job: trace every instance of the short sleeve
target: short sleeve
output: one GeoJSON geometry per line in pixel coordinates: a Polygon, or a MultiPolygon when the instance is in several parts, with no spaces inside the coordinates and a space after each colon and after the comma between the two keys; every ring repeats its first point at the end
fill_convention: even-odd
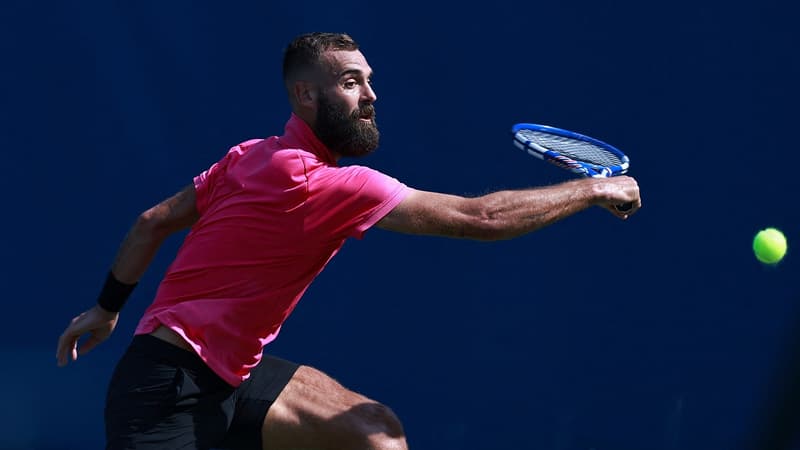
{"type": "Polygon", "coordinates": [[[209,185],[213,184],[213,180],[220,171],[220,165],[224,165],[227,155],[226,157],[210,166],[208,169],[202,172],[193,179],[193,181],[196,193],[196,207],[199,213],[203,214],[206,210],[208,206],[210,194],[209,193],[210,190],[209,185]]]}
{"type": "Polygon", "coordinates": [[[225,173],[230,162],[234,159],[242,155],[248,147],[261,141],[260,139],[253,139],[241,143],[229,149],[225,156],[217,162],[213,164],[206,170],[194,177],[193,182],[196,193],[196,208],[201,215],[207,210],[210,200],[213,195],[214,187],[221,175],[225,173]]]}
{"type": "Polygon", "coordinates": [[[405,198],[409,191],[408,187],[396,179],[371,168],[355,166],[336,167],[326,166],[314,172],[309,178],[309,220],[307,224],[307,231],[321,232],[327,235],[362,238],[365,232],[387,214],[405,198]]]}

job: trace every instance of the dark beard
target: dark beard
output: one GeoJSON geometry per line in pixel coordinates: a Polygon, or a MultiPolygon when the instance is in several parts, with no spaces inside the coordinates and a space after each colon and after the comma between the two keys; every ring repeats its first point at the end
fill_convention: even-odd
{"type": "Polygon", "coordinates": [[[370,154],[378,147],[380,134],[376,126],[374,107],[370,104],[360,106],[359,109],[349,114],[345,111],[343,106],[335,104],[322,94],[318,102],[319,109],[317,114],[315,132],[320,141],[327,146],[329,150],[341,156],[350,157],[358,157],[370,154]],[[363,122],[359,119],[366,116],[373,118],[370,122],[363,122]]]}

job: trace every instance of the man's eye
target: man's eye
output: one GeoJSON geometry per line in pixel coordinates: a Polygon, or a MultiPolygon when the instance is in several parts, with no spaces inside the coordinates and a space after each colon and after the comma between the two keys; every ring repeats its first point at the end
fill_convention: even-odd
{"type": "Polygon", "coordinates": [[[357,86],[357,82],[354,80],[349,80],[344,83],[344,87],[348,89],[351,89],[356,87],[357,86]]]}

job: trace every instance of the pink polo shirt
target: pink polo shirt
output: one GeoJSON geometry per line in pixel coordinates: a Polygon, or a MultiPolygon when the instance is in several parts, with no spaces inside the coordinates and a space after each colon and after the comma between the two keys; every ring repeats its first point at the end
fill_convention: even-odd
{"type": "Polygon", "coordinates": [[[212,370],[232,386],[238,386],[260,360],[263,347],[276,338],[282,325],[310,284],[349,237],[360,237],[405,198],[410,189],[397,180],[372,169],[357,165],[338,167],[328,149],[318,140],[305,122],[293,115],[286,125],[284,136],[246,141],[230,149],[226,156],[195,178],[196,204],[200,217],[187,236],[160,285],[155,298],[138,325],[135,334],[148,334],[163,324],[183,337],[212,370]]]}

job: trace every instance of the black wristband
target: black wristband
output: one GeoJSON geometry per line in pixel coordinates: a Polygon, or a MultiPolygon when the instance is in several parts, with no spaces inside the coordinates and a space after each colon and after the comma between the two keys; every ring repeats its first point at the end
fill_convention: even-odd
{"type": "Polygon", "coordinates": [[[111,312],[119,312],[138,283],[130,284],[123,283],[116,279],[111,271],[109,271],[107,278],[97,300],[98,305],[104,309],[111,312]]]}

